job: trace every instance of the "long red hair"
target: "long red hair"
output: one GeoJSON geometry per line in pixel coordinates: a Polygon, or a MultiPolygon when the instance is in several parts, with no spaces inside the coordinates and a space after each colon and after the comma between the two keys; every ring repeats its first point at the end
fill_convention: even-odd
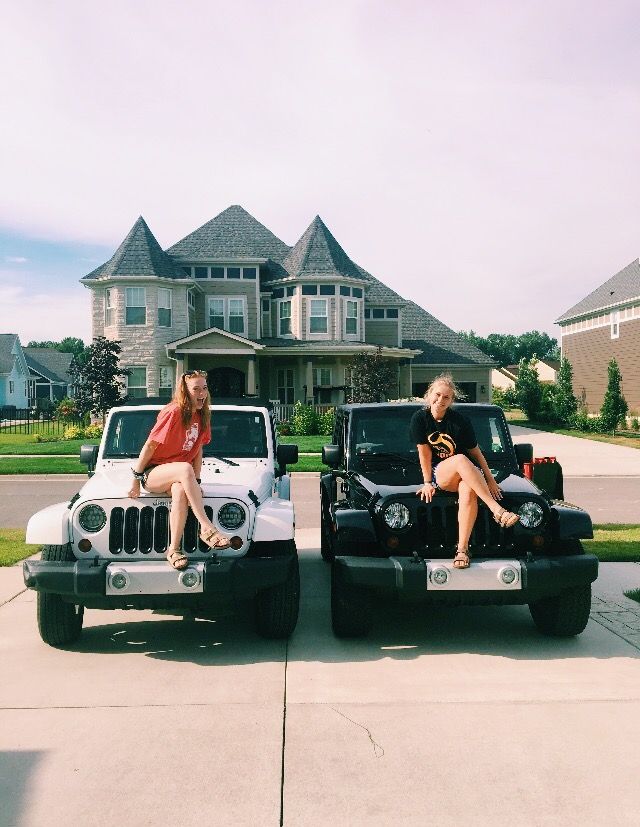
{"type": "MultiPolygon", "coordinates": [[[[187,386],[187,379],[195,377],[205,377],[208,375],[203,371],[195,370],[193,371],[188,371],[180,376],[172,401],[177,404],[181,412],[181,417],[183,425],[187,428],[191,425],[193,415],[192,410],[192,405],[187,386]]],[[[209,391],[207,388],[207,395],[201,411],[202,428],[205,430],[209,427],[211,415],[210,406],[211,400],[209,391]]]]}

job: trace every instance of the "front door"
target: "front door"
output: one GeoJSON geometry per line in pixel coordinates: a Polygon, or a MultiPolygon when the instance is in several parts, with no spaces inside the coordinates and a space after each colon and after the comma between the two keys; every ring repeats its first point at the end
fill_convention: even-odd
{"type": "Polygon", "coordinates": [[[229,367],[219,367],[209,371],[207,375],[207,382],[213,401],[217,398],[239,398],[244,396],[245,390],[245,374],[241,371],[237,369],[229,367]]]}

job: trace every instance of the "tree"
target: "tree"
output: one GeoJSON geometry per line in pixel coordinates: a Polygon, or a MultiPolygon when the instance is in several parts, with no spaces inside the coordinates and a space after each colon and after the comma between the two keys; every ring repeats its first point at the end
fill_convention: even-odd
{"type": "Polygon", "coordinates": [[[534,366],[536,359],[535,353],[530,360],[522,359],[519,363],[519,368],[514,390],[518,401],[518,405],[525,413],[528,420],[535,420],[541,411],[543,396],[543,390],[536,370],[534,366]]]}
{"type": "Polygon", "coordinates": [[[72,363],[71,370],[75,392],[75,400],[78,412],[82,415],[90,412],[104,419],[106,412],[112,407],[125,399],[121,381],[129,372],[119,368],[118,359],[121,352],[120,342],[109,340],[102,336],[94,339],[92,343],[87,349],[85,359],[72,363]]]}
{"type": "Polygon", "coordinates": [[[68,336],[58,342],[49,340],[43,341],[30,341],[26,347],[46,348],[55,349],[61,352],[72,353],[76,359],[82,358],[86,349],[84,341],[80,338],[68,336]]]}
{"type": "Polygon", "coordinates": [[[558,374],[554,402],[555,413],[562,424],[568,424],[574,419],[577,412],[578,404],[573,392],[572,381],[572,367],[568,359],[562,358],[558,374]]]}
{"type": "Polygon", "coordinates": [[[608,364],[608,383],[600,413],[600,423],[603,430],[614,432],[621,422],[626,416],[628,410],[628,406],[622,391],[622,379],[619,367],[614,357],[608,364]]]}
{"type": "Polygon", "coordinates": [[[559,350],[557,340],[540,331],[532,331],[518,335],[492,333],[485,337],[480,337],[472,331],[467,332],[463,331],[459,334],[484,353],[494,359],[500,367],[518,363],[523,358],[530,360],[537,354],[539,359],[559,359],[559,350]]]}
{"type": "Polygon", "coordinates": [[[363,403],[384,401],[397,385],[397,369],[395,364],[391,361],[382,357],[382,352],[379,346],[375,353],[363,352],[358,354],[351,359],[347,365],[351,372],[352,384],[349,402],[363,403]]]}

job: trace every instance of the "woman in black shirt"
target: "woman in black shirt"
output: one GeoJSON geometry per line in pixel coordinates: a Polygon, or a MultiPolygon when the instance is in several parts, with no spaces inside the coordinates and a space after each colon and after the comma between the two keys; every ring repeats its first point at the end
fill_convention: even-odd
{"type": "Polygon", "coordinates": [[[472,424],[464,415],[449,408],[455,399],[456,388],[451,376],[445,374],[438,377],[431,383],[425,395],[426,407],[414,415],[411,421],[411,434],[417,445],[424,483],[416,494],[426,502],[430,502],[437,488],[445,491],[458,493],[458,522],[459,530],[457,550],[453,562],[454,567],[462,569],[470,566],[469,540],[478,512],[478,497],[486,504],[499,524],[504,527],[511,527],[519,520],[519,516],[502,508],[497,501],[502,498],[502,493],[491,473],[486,461],[477,444],[472,424]]]}

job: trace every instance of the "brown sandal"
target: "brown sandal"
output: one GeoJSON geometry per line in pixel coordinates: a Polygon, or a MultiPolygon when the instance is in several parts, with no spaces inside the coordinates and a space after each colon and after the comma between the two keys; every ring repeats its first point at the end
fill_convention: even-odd
{"type": "Polygon", "coordinates": [[[502,528],[509,528],[515,525],[520,519],[519,515],[508,511],[501,507],[498,511],[493,514],[494,519],[502,528]]]}
{"type": "Polygon", "coordinates": [[[471,555],[468,549],[458,549],[453,560],[453,567],[457,569],[465,569],[470,567],[470,563],[471,555]]]}
{"type": "Polygon", "coordinates": [[[189,561],[187,555],[178,549],[170,549],[167,553],[167,560],[172,567],[177,570],[181,571],[188,567],[189,561]]]}
{"type": "Polygon", "coordinates": [[[215,529],[202,530],[199,535],[201,540],[212,549],[222,550],[227,549],[231,546],[228,538],[215,529]]]}

